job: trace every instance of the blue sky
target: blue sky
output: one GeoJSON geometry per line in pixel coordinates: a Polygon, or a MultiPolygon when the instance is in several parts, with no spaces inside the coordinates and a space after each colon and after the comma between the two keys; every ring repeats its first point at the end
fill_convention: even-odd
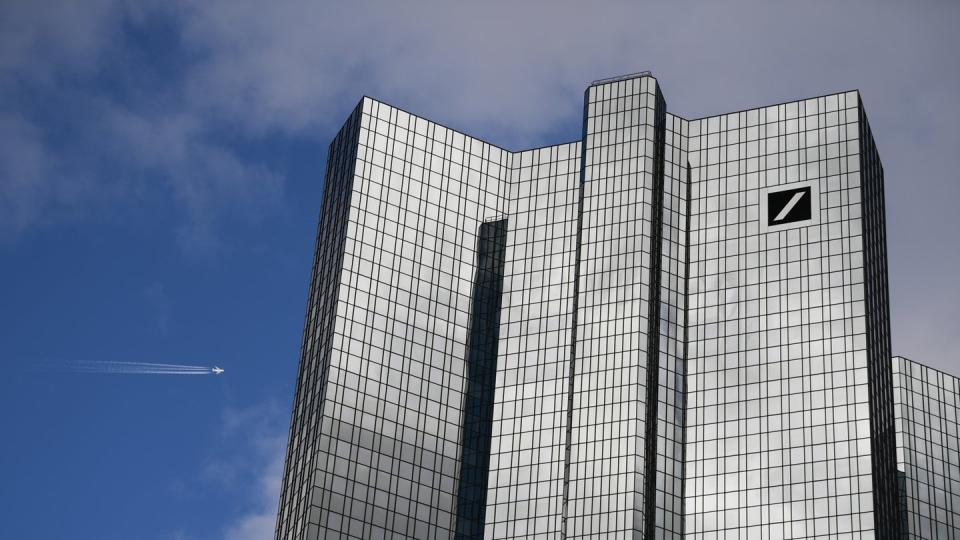
{"type": "Polygon", "coordinates": [[[670,111],[691,118],[854,88],[861,89],[886,169],[894,352],[958,374],[960,290],[957,284],[960,181],[953,162],[960,143],[959,7],[956,2],[913,2],[907,8],[884,2],[725,3],[675,2],[670,6],[606,1],[585,12],[577,2],[405,3],[211,0],[204,2],[12,1],[0,4],[0,367],[0,438],[2,538],[195,539],[243,540],[267,537],[272,527],[296,367],[327,144],[360,95],[367,94],[515,150],[578,138],[582,89],[593,79],[651,68],[663,86],[670,111]],[[42,362],[123,361],[221,365],[224,376],[180,377],[76,374],[35,370],[42,362]]]}

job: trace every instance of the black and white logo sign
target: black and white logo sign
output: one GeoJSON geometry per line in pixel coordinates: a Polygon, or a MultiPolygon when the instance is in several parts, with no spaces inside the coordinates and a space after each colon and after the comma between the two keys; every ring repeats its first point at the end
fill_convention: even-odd
{"type": "Polygon", "coordinates": [[[807,220],[811,219],[811,189],[808,185],[800,188],[768,193],[767,214],[768,226],[773,226],[807,220]]]}
{"type": "Polygon", "coordinates": [[[759,199],[759,229],[761,233],[773,232],[819,224],[821,213],[819,207],[820,199],[818,179],[808,181],[794,182],[762,188],[759,199]]]}

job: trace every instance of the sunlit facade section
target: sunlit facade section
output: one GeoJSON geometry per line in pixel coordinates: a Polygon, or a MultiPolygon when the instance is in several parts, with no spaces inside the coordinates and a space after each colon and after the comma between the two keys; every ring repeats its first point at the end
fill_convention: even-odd
{"type": "Polygon", "coordinates": [[[660,217],[661,245],[659,270],[658,345],[658,371],[656,381],[656,449],[651,465],[655,473],[651,491],[653,514],[650,524],[654,538],[669,540],[683,538],[686,404],[687,312],[689,233],[690,170],[687,161],[688,121],[668,113],[665,118],[664,136],[662,213],[660,217]]]}
{"type": "Polygon", "coordinates": [[[493,421],[485,538],[557,538],[561,530],[563,511],[565,444],[567,434],[569,373],[573,318],[575,261],[580,185],[580,142],[515,153],[511,173],[512,196],[509,205],[506,261],[493,421]]]}
{"type": "Polygon", "coordinates": [[[566,538],[630,538],[644,534],[649,378],[650,361],[657,351],[651,351],[650,326],[654,255],[651,249],[658,236],[654,215],[659,209],[660,179],[656,178],[657,115],[666,113],[654,78],[647,76],[592,85],[586,94],[584,170],[576,336],[572,398],[566,529],[566,538]]]}
{"type": "MultiPolygon", "coordinates": [[[[316,281],[337,280],[334,314],[323,329],[332,334],[322,377],[316,380],[322,399],[299,393],[295,411],[308,407],[317,420],[307,428],[292,426],[291,440],[311,439],[313,467],[303,485],[311,486],[301,502],[306,513],[297,524],[278,527],[278,538],[324,538],[332,534],[358,538],[383,537],[449,538],[455,531],[466,383],[466,365],[473,284],[476,272],[478,232],[485,217],[506,212],[508,152],[370,99],[363,100],[357,135],[353,176],[335,195],[350,199],[338,267],[314,277],[316,281]]],[[[318,259],[328,254],[320,249],[318,259]]]]}
{"type": "Polygon", "coordinates": [[[689,127],[689,158],[692,176],[686,463],[686,534],[691,538],[882,538],[890,529],[879,529],[875,479],[891,472],[875,468],[874,454],[890,443],[889,434],[871,430],[871,416],[889,416],[889,403],[872,403],[871,394],[883,380],[871,377],[869,358],[890,351],[869,336],[865,296],[864,199],[869,193],[861,178],[860,102],[857,93],[850,92],[691,121],[689,127]]]}

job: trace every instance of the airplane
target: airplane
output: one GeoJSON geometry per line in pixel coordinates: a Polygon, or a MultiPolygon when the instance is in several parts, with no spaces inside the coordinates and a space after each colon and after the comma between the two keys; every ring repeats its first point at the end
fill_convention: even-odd
{"type": "Polygon", "coordinates": [[[224,371],[223,369],[215,366],[215,367],[211,368],[213,373],[218,375],[223,373],[224,371]]]}

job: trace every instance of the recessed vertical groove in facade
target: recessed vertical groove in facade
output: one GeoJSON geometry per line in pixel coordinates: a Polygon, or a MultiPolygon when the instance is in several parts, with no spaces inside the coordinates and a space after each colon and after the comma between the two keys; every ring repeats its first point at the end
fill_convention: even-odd
{"type": "Polygon", "coordinates": [[[454,538],[461,540],[482,538],[486,505],[497,359],[507,226],[507,220],[481,223],[478,235],[477,261],[466,365],[466,387],[462,436],[462,452],[457,499],[457,523],[454,538]]]}
{"type": "MultiPolygon", "coordinates": [[[[682,421],[681,462],[685,462],[686,456],[687,396],[688,376],[687,364],[689,336],[689,322],[688,317],[690,286],[690,268],[691,212],[690,208],[692,192],[692,178],[690,164],[687,160],[683,172],[686,178],[685,201],[686,209],[685,218],[684,263],[683,274],[684,278],[683,295],[683,307],[684,321],[682,329],[683,334],[682,355],[682,389],[679,396],[682,421]]],[[[687,488],[685,470],[681,480],[681,522],[678,534],[683,539],[686,529],[684,517],[687,513],[687,488]]]]}
{"type": "Polygon", "coordinates": [[[661,285],[662,259],[665,167],[666,105],[658,84],[656,91],[654,115],[654,156],[651,237],[650,273],[647,340],[646,428],[645,441],[646,449],[644,469],[645,492],[644,529],[646,538],[657,538],[657,522],[658,436],[660,395],[661,380],[660,357],[661,285]]]}
{"type": "Polygon", "coordinates": [[[583,209],[583,203],[584,187],[586,179],[585,172],[588,120],[589,88],[584,92],[583,107],[583,116],[581,138],[581,152],[579,176],[579,183],[580,187],[577,201],[576,240],[575,261],[573,279],[572,319],[571,340],[569,349],[569,368],[567,390],[566,428],[564,434],[564,463],[562,517],[560,535],[561,540],[565,540],[567,536],[568,510],[570,475],[570,463],[572,444],[572,429],[574,417],[574,399],[575,387],[573,383],[576,372],[576,354],[579,287],[580,289],[580,267],[582,243],[583,209]]]}

